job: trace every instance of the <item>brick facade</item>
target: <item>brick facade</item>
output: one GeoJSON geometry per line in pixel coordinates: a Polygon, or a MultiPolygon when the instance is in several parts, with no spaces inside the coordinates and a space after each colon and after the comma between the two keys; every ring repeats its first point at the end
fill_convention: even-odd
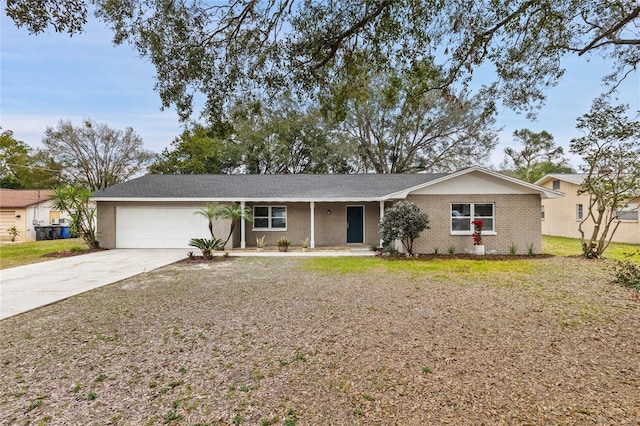
{"type": "MultiPolygon", "coordinates": [[[[470,194],[468,195],[408,195],[407,201],[414,202],[424,211],[429,214],[430,226],[415,243],[414,250],[418,253],[433,253],[436,247],[440,253],[446,253],[450,247],[454,247],[457,254],[473,248],[472,237],[468,235],[450,235],[450,203],[495,202],[496,235],[483,235],[483,241],[487,251],[495,250],[499,253],[508,253],[510,244],[516,244],[518,253],[526,254],[531,243],[536,253],[541,253],[541,242],[540,199],[539,195],[513,195],[507,194],[485,195],[470,194]]],[[[315,247],[347,245],[346,214],[347,206],[364,206],[364,245],[378,244],[379,202],[328,203],[315,203],[315,247]]],[[[253,230],[253,222],[245,222],[246,247],[255,247],[257,238],[264,235],[266,244],[273,246],[278,238],[285,236],[292,241],[292,246],[300,246],[303,240],[311,237],[310,228],[310,202],[298,202],[294,203],[246,203],[250,210],[255,205],[287,206],[287,231],[271,230],[253,230]]],[[[116,248],[116,205],[159,207],[170,205],[174,207],[192,207],[194,212],[207,204],[200,202],[173,202],[169,204],[160,202],[136,203],[98,202],[98,235],[101,246],[107,248],[116,248]]],[[[226,238],[229,227],[228,221],[214,221],[214,235],[226,238]]],[[[239,223],[227,248],[240,248],[240,228],[239,223]]],[[[387,202],[384,206],[388,207],[392,204],[387,202]]]]}
{"type": "Polygon", "coordinates": [[[448,252],[449,247],[454,247],[456,253],[462,253],[467,249],[473,249],[472,235],[451,235],[451,203],[495,203],[495,235],[483,235],[483,242],[487,251],[494,250],[498,253],[509,253],[509,248],[511,244],[517,245],[517,254],[528,254],[528,248],[532,243],[535,254],[542,251],[540,208],[540,196],[536,194],[517,195],[511,194],[480,195],[474,194],[467,195],[408,195],[407,201],[414,202],[425,212],[429,215],[430,229],[425,230],[420,237],[414,243],[414,251],[418,253],[433,253],[437,247],[439,253],[443,254],[448,252]]]}

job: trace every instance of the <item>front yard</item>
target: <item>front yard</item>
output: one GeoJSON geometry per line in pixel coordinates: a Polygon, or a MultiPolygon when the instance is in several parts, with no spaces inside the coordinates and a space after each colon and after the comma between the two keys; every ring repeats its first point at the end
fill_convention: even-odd
{"type": "Polygon", "coordinates": [[[640,414],[640,303],[638,293],[610,283],[609,262],[556,257],[545,259],[497,261],[436,260],[432,261],[384,261],[373,258],[246,258],[202,264],[181,263],[151,272],[3,321],[0,332],[0,424],[194,425],[457,424],[577,424],[637,424],[640,414]]]}

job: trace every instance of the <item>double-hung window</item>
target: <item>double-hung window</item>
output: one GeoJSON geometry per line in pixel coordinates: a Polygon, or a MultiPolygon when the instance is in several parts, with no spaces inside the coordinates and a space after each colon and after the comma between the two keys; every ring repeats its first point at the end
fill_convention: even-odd
{"type": "Polygon", "coordinates": [[[583,218],[583,204],[577,204],[576,207],[576,220],[582,220],[583,218]]]}
{"type": "Polygon", "coordinates": [[[287,206],[253,206],[253,230],[286,230],[287,226],[287,206]]]}
{"type": "Polygon", "coordinates": [[[493,203],[453,203],[451,206],[451,233],[465,235],[473,232],[473,228],[472,221],[480,219],[484,222],[483,232],[495,232],[495,207],[493,203]]]}

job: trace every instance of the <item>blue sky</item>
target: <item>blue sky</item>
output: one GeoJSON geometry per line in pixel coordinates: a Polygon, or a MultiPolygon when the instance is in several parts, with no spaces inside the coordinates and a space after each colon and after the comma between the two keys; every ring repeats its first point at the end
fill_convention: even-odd
{"type": "MultiPolygon", "coordinates": [[[[94,20],[88,25],[84,34],[71,37],[53,32],[32,36],[24,29],[17,29],[11,20],[1,13],[0,127],[14,131],[14,137],[34,147],[41,146],[41,140],[46,127],[55,127],[61,118],[79,125],[85,117],[121,130],[130,126],[141,136],[147,149],[159,153],[183,130],[174,110],[161,111],[159,98],[154,89],[154,67],[128,46],[112,46],[110,31],[94,20]]],[[[512,131],[527,128],[537,132],[545,130],[551,133],[558,144],[568,148],[570,139],[581,135],[575,129],[576,118],[589,111],[592,99],[602,92],[600,77],[609,72],[607,63],[598,58],[586,58],[570,57],[566,61],[567,72],[559,86],[549,90],[546,104],[534,123],[504,108],[499,111],[497,126],[501,127],[499,143],[492,155],[491,163],[497,166],[502,161],[504,148],[513,145],[512,131]]],[[[640,110],[640,73],[628,77],[619,90],[620,101],[631,105],[633,110],[640,110]]],[[[573,166],[577,165],[577,159],[572,159],[573,166]]]]}

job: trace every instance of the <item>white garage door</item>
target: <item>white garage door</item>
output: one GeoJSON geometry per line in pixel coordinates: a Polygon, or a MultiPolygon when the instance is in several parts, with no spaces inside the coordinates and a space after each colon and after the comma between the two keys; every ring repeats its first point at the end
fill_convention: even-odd
{"type": "Polygon", "coordinates": [[[208,230],[207,219],[200,215],[194,214],[196,207],[118,207],[116,213],[116,248],[189,248],[188,243],[192,238],[211,238],[208,230]]]}

